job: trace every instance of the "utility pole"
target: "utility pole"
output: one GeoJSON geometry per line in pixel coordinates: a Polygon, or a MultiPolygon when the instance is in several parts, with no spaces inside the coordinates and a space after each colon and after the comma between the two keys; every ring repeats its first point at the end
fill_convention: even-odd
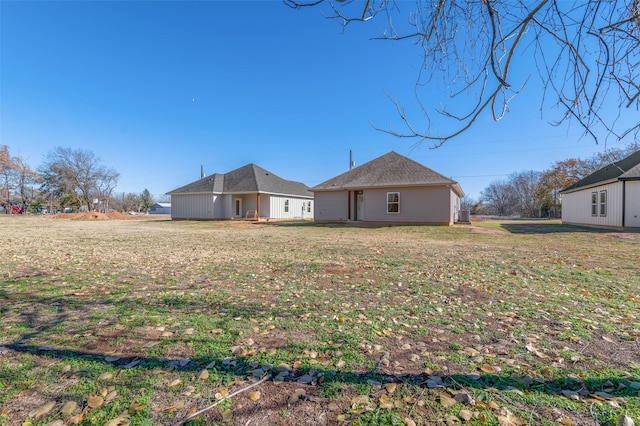
{"type": "Polygon", "coordinates": [[[350,155],[349,166],[349,170],[351,170],[355,164],[353,160],[353,156],[351,148],[350,151],[350,155]]]}

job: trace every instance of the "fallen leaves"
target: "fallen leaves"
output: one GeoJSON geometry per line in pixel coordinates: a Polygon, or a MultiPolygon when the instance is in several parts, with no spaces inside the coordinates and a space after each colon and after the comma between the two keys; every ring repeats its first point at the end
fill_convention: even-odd
{"type": "Polygon", "coordinates": [[[208,379],[209,377],[209,371],[205,369],[198,374],[198,379],[204,381],[208,379]]]}
{"type": "Polygon", "coordinates": [[[99,381],[104,381],[113,379],[114,375],[115,374],[108,372],[106,372],[99,375],[96,380],[99,381]]]}
{"type": "MultiPolygon", "coordinates": [[[[365,408],[388,410],[423,424],[439,420],[492,424],[500,414],[506,424],[530,409],[538,391],[551,408],[595,403],[622,415],[640,390],[637,374],[617,381],[626,359],[620,358],[608,384],[586,369],[608,359],[607,349],[623,356],[637,330],[637,294],[629,284],[637,269],[626,259],[633,245],[625,244],[614,266],[608,267],[603,258],[577,248],[575,256],[567,247],[568,234],[553,234],[560,248],[532,246],[529,240],[546,240],[547,236],[530,234],[503,247],[487,238],[467,252],[469,240],[455,228],[455,241],[433,239],[434,231],[417,228],[369,229],[299,227],[307,238],[293,237],[298,227],[255,227],[258,231],[229,232],[218,223],[171,223],[170,239],[166,237],[167,223],[157,235],[145,227],[130,242],[134,250],[119,253],[101,249],[120,245],[97,236],[90,241],[98,254],[85,256],[74,248],[46,251],[57,257],[49,269],[30,264],[44,256],[44,250],[13,250],[24,244],[17,238],[7,248],[13,256],[29,254],[6,271],[13,275],[7,282],[8,305],[2,305],[5,341],[18,341],[21,317],[33,318],[32,353],[20,355],[50,370],[69,394],[42,397],[39,371],[27,375],[0,348],[0,357],[19,382],[7,384],[28,391],[0,407],[0,423],[18,424],[16,419],[54,399],[58,404],[38,421],[46,424],[60,409],[60,417],[78,416],[75,423],[115,424],[115,406],[126,408],[142,383],[148,392],[127,411],[132,419],[142,418],[155,423],[181,418],[198,403],[220,401],[242,385],[234,377],[248,382],[273,370],[274,378],[253,402],[251,393],[224,406],[224,417],[245,425],[246,419],[237,405],[266,405],[277,397],[287,400],[295,388],[305,389],[294,404],[319,404],[334,417],[367,414],[365,408]],[[77,359],[52,357],[51,348],[91,354],[77,359]],[[90,395],[103,398],[103,404],[81,415],[90,395]],[[48,323],[64,316],[75,320],[57,322],[58,336],[48,332],[48,323]],[[317,394],[320,388],[336,400],[320,402],[307,398],[317,394]],[[284,368],[253,365],[253,361],[288,364],[284,368]],[[344,270],[327,274],[326,264],[340,265],[344,270]],[[352,400],[355,391],[366,393],[369,400],[352,400]],[[568,373],[583,374],[579,385],[570,380],[568,373]],[[154,250],[145,243],[151,239],[164,242],[154,250]],[[590,270],[596,263],[604,267],[597,275],[590,270]],[[16,400],[34,401],[31,406],[13,404],[16,400]],[[191,269],[185,258],[200,258],[191,269]],[[60,304],[41,306],[30,299],[60,304]],[[90,267],[85,263],[89,257],[100,263],[90,267]],[[65,411],[67,400],[78,403],[65,411]],[[324,377],[329,386],[317,386],[324,377]],[[49,295],[51,288],[64,296],[49,295]],[[463,374],[462,381],[448,374],[463,374]],[[96,296],[113,292],[102,300],[96,296]],[[154,411],[154,406],[171,412],[154,411]]],[[[539,419],[569,426],[567,413],[539,419]]],[[[127,232],[116,231],[117,239],[128,239],[127,232]]],[[[292,424],[300,418],[291,410],[292,424]]],[[[74,238],[80,247],[84,238],[74,238]]]]}
{"type": "Polygon", "coordinates": [[[384,386],[386,390],[389,394],[393,394],[397,388],[397,384],[395,383],[388,383],[384,385],[384,386]]]}
{"type": "Polygon", "coordinates": [[[55,404],[55,402],[51,401],[29,412],[28,416],[33,419],[37,420],[45,416],[54,408],[55,404]]]}
{"type": "Polygon", "coordinates": [[[64,403],[64,404],[60,410],[60,411],[63,415],[68,416],[72,414],[78,408],[78,404],[74,401],[68,401],[64,403]]]}
{"type": "Polygon", "coordinates": [[[104,399],[100,396],[96,395],[93,395],[88,397],[87,402],[87,406],[90,408],[95,408],[100,407],[104,403],[104,399]]]}

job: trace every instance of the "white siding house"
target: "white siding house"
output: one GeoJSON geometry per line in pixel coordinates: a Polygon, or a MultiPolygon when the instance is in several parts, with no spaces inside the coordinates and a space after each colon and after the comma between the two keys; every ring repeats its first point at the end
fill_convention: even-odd
{"type": "Polygon", "coordinates": [[[320,222],[333,221],[356,221],[435,224],[444,225],[452,225],[457,221],[460,199],[464,194],[458,183],[408,158],[391,152],[371,161],[316,186],[311,189],[315,195],[315,220],[320,222]]]}
{"type": "Polygon", "coordinates": [[[562,223],[617,228],[640,228],[640,150],[622,160],[604,167],[576,183],[561,191],[562,201],[562,223]]]}
{"type": "Polygon", "coordinates": [[[168,193],[172,198],[172,219],[238,219],[242,218],[259,219],[300,219],[313,217],[313,195],[305,184],[298,182],[285,180],[254,164],[250,164],[224,174],[217,173],[176,189],[168,193]]]}

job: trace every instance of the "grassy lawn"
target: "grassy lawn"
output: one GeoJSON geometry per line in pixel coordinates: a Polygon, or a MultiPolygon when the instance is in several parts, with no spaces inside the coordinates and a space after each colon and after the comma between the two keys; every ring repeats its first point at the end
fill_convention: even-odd
{"type": "Polygon", "coordinates": [[[176,425],[195,412],[218,402],[188,424],[288,425],[327,424],[396,425],[456,424],[485,425],[556,424],[571,425],[616,424],[621,415],[640,423],[640,234],[603,231],[561,225],[556,222],[486,222],[456,227],[315,225],[311,223],[173,222],[166,220],[83,220],[1,216],[2,246],[0,253],[0,425],[61,424],[106,425],[176,425]],[[224,398],[268,375],[268,380],[233,397],[224,398]]]}

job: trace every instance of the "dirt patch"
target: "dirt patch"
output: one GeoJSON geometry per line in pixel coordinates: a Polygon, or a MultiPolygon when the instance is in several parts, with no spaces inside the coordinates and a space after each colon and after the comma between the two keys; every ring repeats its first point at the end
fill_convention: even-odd
{"type": "Polygon", "coordinates": [[[104,220],[110,218],[105,214],[97,212],[87,212],[83,213],[64,213],[57,215],[51,217],[58,219],[86,220],[104,220]]]}

